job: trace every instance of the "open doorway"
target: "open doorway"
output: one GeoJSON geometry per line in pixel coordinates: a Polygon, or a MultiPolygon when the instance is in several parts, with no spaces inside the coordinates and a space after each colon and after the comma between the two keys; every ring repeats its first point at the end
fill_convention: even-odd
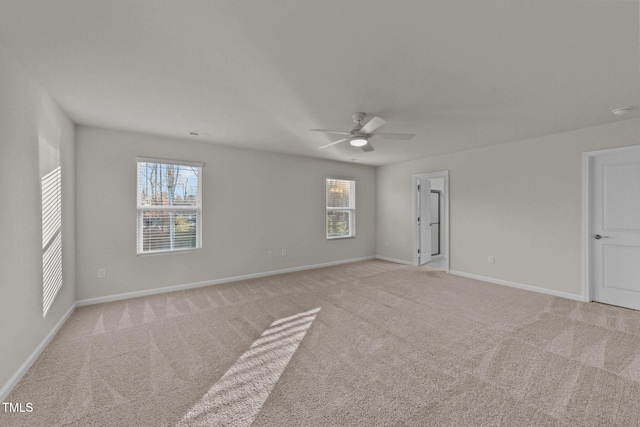
{"type": "Polygon", "coordinates": [[[412,218],[413,227],[414,265],[424,265],[449,272],[449,196],[448,171],[435,172],[413,175],[412,186],[413,201],[412,218]]]}

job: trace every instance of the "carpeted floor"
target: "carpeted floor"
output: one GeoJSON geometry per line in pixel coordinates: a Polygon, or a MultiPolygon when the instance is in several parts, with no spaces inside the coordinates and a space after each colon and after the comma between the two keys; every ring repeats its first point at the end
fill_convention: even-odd
{"type": "Polygon", "coordinates": [[[640,312],[593,303],[587,304],[458,277],[419,267],[409,267],[377,260],[349,264],[78,308],[5,402],[33,403],[32,413],[8,414],[0,412],[0,426],[177,426],[200,425],[308,426],[543,425],[587,426],[640,425],[640,312]]]}

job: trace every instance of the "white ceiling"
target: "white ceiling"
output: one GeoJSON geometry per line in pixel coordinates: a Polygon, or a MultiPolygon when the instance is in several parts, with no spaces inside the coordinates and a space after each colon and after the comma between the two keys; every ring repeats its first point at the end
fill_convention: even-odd
{"type": "Polygon", "coordinates": [[[0,41],[78,124],[205,140],[217,144],[379,165],[556,133],[621,120],[610,113],[613,108],[638,105],[640,96],[639,1],[533,0],[414,0],[377,1],[365,0],[173,1],[139,0],[0,0],[0,41]],[[366,153],[345,143],[322,151],[316,148],[333,140],[324,134],[308,132],[310,128],[351,129],[351,113],[358,111],[379,115],[388,123],[378,131],[416,133],[413,141],[374,141],[375,152],[366,153]],[[189,137],[188,131],[208,133],[211,137],[189,137]]]}

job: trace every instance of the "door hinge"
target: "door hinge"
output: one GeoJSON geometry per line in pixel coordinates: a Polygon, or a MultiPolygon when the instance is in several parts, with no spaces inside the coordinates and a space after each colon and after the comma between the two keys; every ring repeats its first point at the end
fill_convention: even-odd
{"type": "Polygon", "coordinates": [[[417,188],[418,191],[420,191],[420,185],[418,185],[417,188]]]}
{"type": "Polygon", "coordinates": [[[420,249],[418,249],[418,254],[420,254],[420,249]]]}

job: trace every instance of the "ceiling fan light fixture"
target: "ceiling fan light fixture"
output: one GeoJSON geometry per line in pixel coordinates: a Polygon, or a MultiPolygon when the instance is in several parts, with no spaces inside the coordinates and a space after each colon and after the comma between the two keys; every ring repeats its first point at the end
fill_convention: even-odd
{"type": "Polygon", "coordinates": [[[361,147],[367,144],[367,142],[368,142],[366,138],[359,136],[355,136],[349,139],[350,144],[355,147],[361,147]]]}

